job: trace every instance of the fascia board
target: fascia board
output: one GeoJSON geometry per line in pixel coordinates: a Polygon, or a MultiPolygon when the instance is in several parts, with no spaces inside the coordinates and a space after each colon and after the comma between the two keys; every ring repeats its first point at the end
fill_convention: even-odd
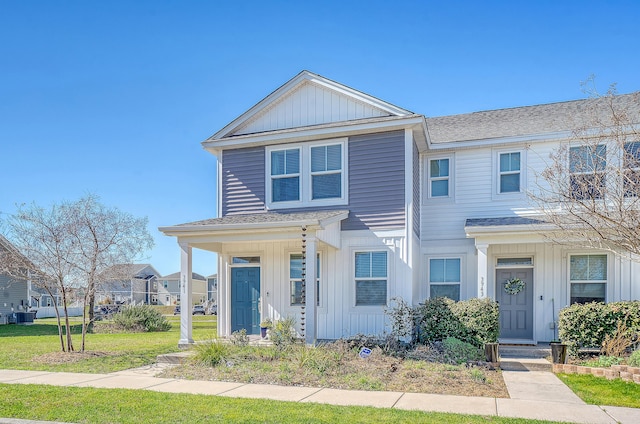
{"type": "Polygon", "coordinates": [[[485,139],[461,141],[454,141],[435,143],[428,139],[428,146],[430,150],[443,150],[447,149],[451,150],[464,148],[481,147],[496,145],[506,145],[530,142],[547,141],[557,141],[571,138],[571,131],[563,131],[559,132],[547,133],[508,137],[501,137],[485,139]]]}
{"type": "Polygon", "coordinates": [[[551,231],[556,228],[550,224],[542,224],[532,225],[528,224],[526,225],[493,226],[482,226],[464,227],[466,236],[469,238],[473,238],[486,235],[519,235],[527,233],[539,233],[542,231],[551,231]]]}
{"type": "Polygon", "coordinates": [[[386,131],[384,130],[403,129],[409,126],[420,125],[424,120],[423,115],[414,115],[410,117],[388,118],[382,121],[377,118],[376,121],[362,122],[341,122],[337,124],[332,124],[303,128],[296,128],[249,135],[238,136],[202,142],[203,148],[209,151],[219,151],[226,147],[244,147],[313,140],[321,137],[326,138],[331,137],[346,136],[373,130],[386,131]]]}
{"type": "Polygon", "coordinates": [[[306,226],[310,229],[321,228],[320,223],[316,220],[301,220],[299,221],[288,221],[285,223],[256,223],[204,225],[161,227],[158,230],[168,236],[186,236],[193,235],[222,234],[231,233],[235,234],[250,233],[255,233],[256,231],[269,232],[284,232],[306,226]]]}

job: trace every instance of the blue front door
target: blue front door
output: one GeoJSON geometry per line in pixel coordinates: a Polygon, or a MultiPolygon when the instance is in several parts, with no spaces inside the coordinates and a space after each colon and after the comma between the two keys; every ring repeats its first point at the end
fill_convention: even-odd
{"type": "Polygon", "coordinates": [[[242,267],[240,268],[232,268],[231,275],[231,331],[233,332],[245,329],[248,334],[259,334],[260,330],[259,326],[260,320],[259,308],[260,292],[260,267],[242,267]]]}

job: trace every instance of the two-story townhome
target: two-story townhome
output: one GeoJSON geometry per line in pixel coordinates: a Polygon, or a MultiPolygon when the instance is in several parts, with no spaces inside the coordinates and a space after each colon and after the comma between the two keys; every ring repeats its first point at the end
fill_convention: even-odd
{"type": "MultiPolygon", "coordinates": [[[[515,343],[553,340],[557,310],[571,302],[592,299],[611,300],[640,298],[636,265],[603,252],[579,250],[552,245],[542,234],[548,229],[526,197],[537,171],[543,169],[550,152],[571,135],[570,118],[581,112],[581,101],[432,118],[416,114],[305,70],[202,143],[218,160],[218,218],[159,228],[164,234],[177,237],[181,250],[181,297],[191,296],[191,254],[193,247],[218,253],[218,333],[224,337],[240,329],[257,335],[260,319],[294,316],[307,342],[363,334],[381,334],[387,329],[384,311],[398,297],[415,306],[429,297],[445,296],[458,300],[487,296],[501,303],[501,337],[515,343]],[[505,294],[503,283],[516,277],[525,282],[524,290],[516,294],[505,294]]],[[[180,344],[192,343],[190,311],[182,310],[180,344]]]]}
{"type": "Polygon", "coordinates": [[[158,279],[161,275],[151,264],[121,264],[112,266],[104,272],[105,278],[96,285],[95,294],[96,303],[148,304],[158,304],[158,279]]]}
{"type": "MultiPolygon", "coordinates": [[[[180,304],[180,272],[176,272],[160,278],[158,289],[158,304],[165,305],[176,305],[180,304]]],[[[200,304],[207,302],[207,283],[205,277],[193,271],[191,281],[192,302],[200,304]]]]}

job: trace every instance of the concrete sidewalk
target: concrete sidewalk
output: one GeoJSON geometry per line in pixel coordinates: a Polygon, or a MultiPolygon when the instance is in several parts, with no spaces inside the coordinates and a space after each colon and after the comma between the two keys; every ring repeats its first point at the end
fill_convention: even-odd
{"type": "MultiPolygon", "coordinates": [[[[525,358],[516,359],[521,365],[514,371],[502,371],[510,395],[510,399],[395,392],[379,392],[235,383],[226,382],[185,380],[154,377],[170,364],[159,364],[108,374],[88,374],[34,371],[0,370],[0,383],[21,384],[39,384],[80,387],[141,389],[165,392],[201,394],[245,398],[269,399],[279,401],[312,402],[336,405],[354,405],[427,411],[559,421],[579,423],[612,423],[635,424],[640,423],[640,409],[587,405],[565,386],[555,375],[548,371],[529,371],[537,362],[545,359],[525,358]]],[[[21,420],[5,421],[0,417],[0,423],[17,423],[21,420]]]]}

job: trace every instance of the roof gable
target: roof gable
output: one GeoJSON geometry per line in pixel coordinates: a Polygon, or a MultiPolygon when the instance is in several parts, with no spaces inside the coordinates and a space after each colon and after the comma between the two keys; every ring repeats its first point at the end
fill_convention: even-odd
{"type": "Polygon", "coordinates": [[[228,137],[338,122],[380,117],[412,115],[412,112],[400,108],[371,96],[308,71],[303,71],[269,95],[246,112],[209,138],[207,142],[228,137]]]}

